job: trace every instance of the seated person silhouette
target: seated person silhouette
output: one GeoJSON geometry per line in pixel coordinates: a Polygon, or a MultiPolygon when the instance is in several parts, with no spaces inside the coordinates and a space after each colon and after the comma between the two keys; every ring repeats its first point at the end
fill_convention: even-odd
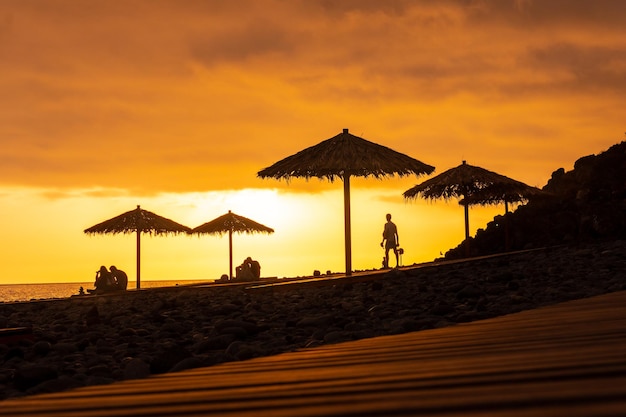
{"type": "Polygon", "coordinates": [[[259,262],[254,260],[253,261],[251,257],[247,257],[244,261],[240,266],[236,267],[236,274],[235,281],[255,281],[260,279],[260,266],[259,262]]]}
{"type": "Polygon", "coordinates": [[[115,285],[116,289],[121,290],[126,290],[127,288],[128,282],[128,278],[127,274],[123,271],[118,269],[114,266],[110,267],[111,274],[115,283],[115,285]]]}
{"type": "Polygon", "coordinates": [[[95,283],[94,282],[95,290],[89,289],[87,291],[92,294],[101,294],[115,290],[117,287],[112,275],[105,266],[101,266],[99,270],[96,272],[95,283]]]}

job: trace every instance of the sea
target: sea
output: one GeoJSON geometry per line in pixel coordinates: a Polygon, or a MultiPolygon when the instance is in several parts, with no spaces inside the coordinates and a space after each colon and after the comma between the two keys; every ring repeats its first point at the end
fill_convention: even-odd
{"type": "MultiPolygon", "coordinates": [[[[52,299],[67,298],[78,294],[81,287],[85,290],[93,288],[93,280],[89,282],[55,283],[27,284],[0,284],[0,303],[30,301],[52,299]]],[[[212,280],[175,280],[147,281],[141,280],[141,289],[197,284],[214,282],[212,280]]],[[[128,281],[128,288],[132,289],[136,288],[136,281],[128,281]]]]}

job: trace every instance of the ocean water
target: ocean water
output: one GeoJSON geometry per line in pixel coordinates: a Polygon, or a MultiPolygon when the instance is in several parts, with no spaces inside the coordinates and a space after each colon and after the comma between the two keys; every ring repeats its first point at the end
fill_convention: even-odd
{"type": "MultiPolygon", "coordinates": [[[[82,286],[85,291],[89,288],[93,288],[93,281],[88,282],[58,283],[34,284],[0,284],[0,303],[5,302],[28,301],[45,299],[66,298],[79,293],[79,288],[82,286]]],[[[180,285],[186,285],[198,283],[209,283],[213,280],[178,280],[156,281],[145,281],[141,280],[141,289],[147,288],[164,287],[180,285]]],[[[129,281],[128,288],[132,289],[136,288],[136,281],[129,281]]]]}

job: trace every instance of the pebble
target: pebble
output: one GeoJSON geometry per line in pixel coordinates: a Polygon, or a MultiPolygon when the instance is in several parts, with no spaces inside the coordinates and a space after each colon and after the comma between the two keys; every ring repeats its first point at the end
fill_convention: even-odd
{"type": "Polygon", "coordinates": [[[358,339],[438,328],[502,315],[564,301],[626,289],[626,241],[614,241],[567,247],[562,247],[457,263],[444,263],[391,271],[372,281],[327,284],[311,286],[292,284],[271,290],[249,289],[239,286],[154,289],[100,297],[73,297],[66,299],[19,303],[0,303],[0,324],[5,327],[32,326],[35,340],[0,346],[0,399],[67,390],[83,386],[96,385],[236,361],[358,339]]]}

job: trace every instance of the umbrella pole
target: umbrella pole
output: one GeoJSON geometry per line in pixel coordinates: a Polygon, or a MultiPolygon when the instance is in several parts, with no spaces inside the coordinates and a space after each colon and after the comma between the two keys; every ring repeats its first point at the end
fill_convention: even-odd
{"type": "Polygon", "coordinates": [[[136,247],[137,251],[136,260],[136,269],[137,273],[136,282],[136,288],[140,290],[140,237],[141,231],[138,227],[136,234],[137,232],[136,241],[136,247]]]}
{"type": "Polygon", "coordinates": [[[466,257],[470,257],[470,253],[469,230],[469,206],[468,204],[464,204],[464,208],[465,228],[465,245],[464,243],[466,257]]]}
{"type": "Polygon", "coordinates": [[[233,278],[233,264],[232,245],[232,229],[233,228],[229,229],[229,272],[230,280],[234,279],[233,278]]]}
{"type": "Polygon", "coordinates": [[[345,173],[343,178],[344,188],[344,211],[345,233],[345,272],[347,276],[352,275],[351,258],[351,225],[350,220],[351,216],[350,209],[350,177],[349,173],[345,173]]]}

